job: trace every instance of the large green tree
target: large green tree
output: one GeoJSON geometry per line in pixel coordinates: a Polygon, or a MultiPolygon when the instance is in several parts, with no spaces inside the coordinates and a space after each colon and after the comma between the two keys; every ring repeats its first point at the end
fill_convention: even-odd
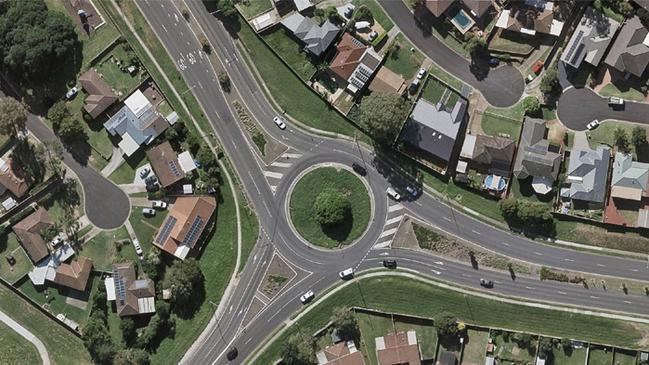
{"type": "Polygon", "coordinates": [[[171,290],[171,298],[170,302],[174,311],[178,313],[186,314],[197,306],[191,301],[202,289],[204,278],[202,272],[195,259],[191,258],[184,261],[175,261],[165,274],[165,278],[163,282],[163,288],[171,290]]]}
{"type": "Polygon", "coordinates": [[[645,145],[647,142],[647,138],[646,129],[642,127],[638,126],[636,126],[632,131],[632,142],[636,147],[645,145]]]}
{"type": "Polygon", "coordinates": [[[25,130],[27,118],[27,112],[23,105],[14,98],[4,97],[0,99],[0,134],[7,136],[15,136],[20,132],[25,130]]]}
{"type": "Polygon", "coordinates": [[[392,143],[397,135],[408,114],[410,104],[398,95],[390,93],[374,93],[362,99],[360,106],[361,123],[372,135],[377,141],[387,143],[392,143]]]}
{"type": "Polygon", "coordinates": [[[333,326],[343,338],[348,339],[352,339],[358,341],[360,338],[360,330],[355,316],[353,311],[348,308],[344,307],[340,307],[335,309],[331,319],[333,326]]]}
{"type": "Polygon", "coordinates": [[[453,338],[457,337],[460,332],[458,326],[457,319],[453,316],[449,314],[442,314],[434,320],[435,327],[439,336],[446,339],[453,338]]]}
{"type": "Polygon", "coordinates": [[[282,360],[282,364],[289,365],[308,365],[315,364],[315,359],[313,345],[313,340],[307,334],[294,334],[283,344],[281,352],[282,360]]]}
{"type": "Polygon", "coordinates": [[[314,208],[315,216],[319,224],[326,226],[338,224],[342,223],[351,214],[351,203],[340,190],[333,188],[326,188],[316,197],[313,208],[314,208]]]}
{"type": "Polygon", "coordinates": [[[55,129],[57,133],[61,138],[65,142],[71,143],[75,141],[85,140],[88,138],[84,128],[81,121],[77,119],[70,117],[66,117],[59,123],[58,128],[55,129]]]}
{"type": "Polygon", "coordinates": [[[559,84],[557,67],[553,66],[546,70],[544,75],[541,80],[540,86],[539,87],[540,91],[544,93],[544,94],[548,94],[552,93],[559,84]]]}

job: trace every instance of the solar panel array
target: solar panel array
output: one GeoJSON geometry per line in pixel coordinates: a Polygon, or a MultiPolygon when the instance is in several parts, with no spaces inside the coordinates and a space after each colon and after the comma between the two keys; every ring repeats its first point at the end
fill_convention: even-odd
{"type": "Polygon", "coordinates": [[[162,243],[166,241],[170,234],[177,221],[177,219],[176,218],[172,216],[168,216],[163,226],[158,235],[156,240],[158,243],[162,243]]]}
{"type": "Polygon", "coordinates": [[[182,176],[175,162],[176,161],[170,160],[169,159],[168,164],[174,176],[178,177],[182,176]]]}
{"type": "Polygon", "coordinates": [[[115,267],[113,270],[113,279],[115,287],[116,293],[116,295],[119,301],[120,305],[124,305],[125,301],[125,297],[126,287],[125,287],[123,278],[120,276],[119,272],[115,267]]]}
{"type": "Polygon", "coordinates": [[[191,226],[187,234],[183,240],[182,243],[184,245],[188,245],[195,240],[200,233],[202,229],[204,223],[203,219],[199,216],[197,216],[191,226]]]}
{"type": "MultiPolygon", "coordinates": [[[[571,62],[574,62],[575,57],[573,57],[573,54],[577,48],[581,43],[582,37],[583,39],[584,31],[580,30],[575,37],[575,41],[571,46],[567,53],[567,59],[571,59],[571,62]]],[[[578,57],[579,53],[577,53],[578,57]]]]}

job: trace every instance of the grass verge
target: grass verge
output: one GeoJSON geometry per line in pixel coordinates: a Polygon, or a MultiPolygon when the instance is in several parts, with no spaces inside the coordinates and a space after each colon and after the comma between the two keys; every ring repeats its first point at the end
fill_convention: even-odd
{"type": "Polygon", "coordinates": [[[28,341],[2,322],[0,322],[0,363],[4,364],[21,365],[26,365],[37,364],[41,362],[40,357],[34,345],[28,341]]]}

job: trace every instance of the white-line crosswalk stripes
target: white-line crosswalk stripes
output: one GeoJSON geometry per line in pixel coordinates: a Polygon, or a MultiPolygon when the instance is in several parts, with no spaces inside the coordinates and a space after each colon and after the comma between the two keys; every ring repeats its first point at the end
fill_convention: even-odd
{"type": "Polygon", "coordinates": [[[263,173],[267,180],[271,190],[274,194],[280,182],[283,177],[286,170],[290,168],[296,160],[302,157],[302,154],[298,153],[290,152],[286,152],[281,155],[266,168],[263,173]]]}
{"type": "Polygon", "coordinates": [[[402,204],[398,203],[394,203],[390,201],[391,205],[388,206],[388,213],[384,225],[383,230],[373,248],[376,249],[380,249],[389,248],[399,227],[400,223],[404,216],[402,212],[404,208],[402,204]]]}

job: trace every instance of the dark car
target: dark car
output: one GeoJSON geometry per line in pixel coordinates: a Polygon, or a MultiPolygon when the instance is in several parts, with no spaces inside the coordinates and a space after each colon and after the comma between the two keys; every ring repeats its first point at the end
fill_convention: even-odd
{"type": "Polygon", "coordinates": [[[365,176],[367,172],[365,168],[360,165],[356,163],[352,163],[352,167],[355,172],[362,176],[365,176]]]}
{"type": "Polygon", "coordinates": [[[156,181],[155,183],[149,184],[146,185],[146,188],[147,192],[154,192],[158,190],[159,190],[160,186],[156,181]]]}
{"type": "Polygon", "coordinates": [[[383,266],[387,268],[393,269],[397,267],[397,263],[396,260],[389,259],[387,260],[383,260],[383,266]]]}
{"type": "Polygon", "coordinates": [[[421,191],[416,187],[412,185],[408,185],[405,189],[411,196],[413,198],[417,198],[421,193],[421,191]]]}
{"type": "Polygon", "coordinates": [[[156,182],[157,181],[157,177],[155,175],[151,175],[145,178],[147,179],[144,180],[146,184],[152,184],[156,182]]]}
{"type": "Polygon", "coordinates": [[[489,64],[491,67],[495,67],[499,65],[501,59],[494,57],[489,59],[489,64]]]}
{"type": "Polygon", "coordinates": [[[235,359],[238,355],[238,351],[236,347],[232,347],[227,353],[226,356],[227,360],[231,361],[235,359]]]}
{"type": "Polygon", "coordinates": [[[480,281],[480,285],[486,288],[492,288],[493,286],[494,285],[492,280],[485,279],[481,278],[480,281]]]}

